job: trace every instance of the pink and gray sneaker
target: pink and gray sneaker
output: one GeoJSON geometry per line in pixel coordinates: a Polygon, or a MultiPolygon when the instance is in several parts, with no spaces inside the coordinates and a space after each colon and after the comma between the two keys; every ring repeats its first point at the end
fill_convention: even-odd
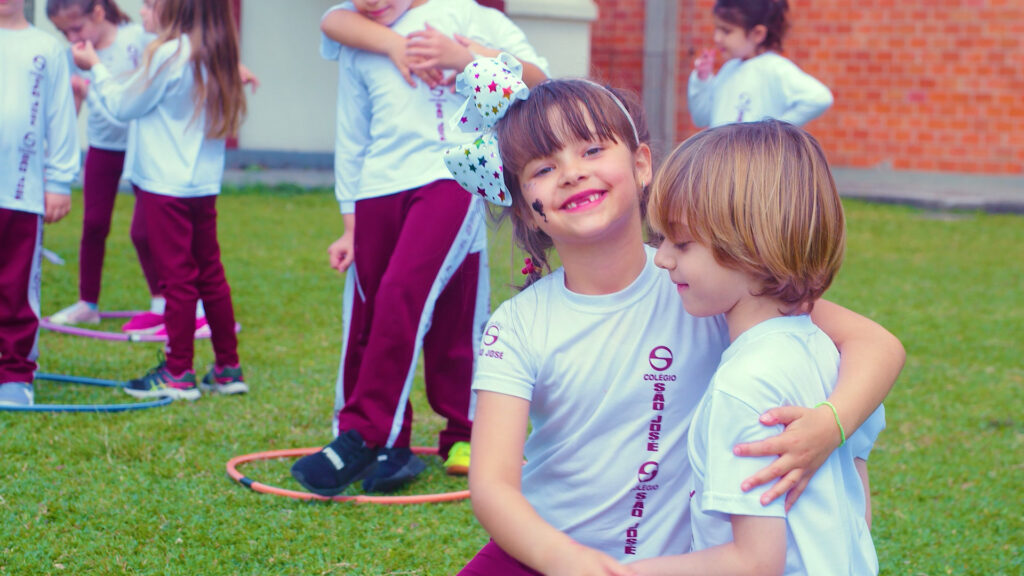
{"type": "Polygon", "coordinates": [[[228,366],[220,367],[213,365],[210,370],[202,379],[198,386],[203,390],[212,393],[226,395],[243,394],[249,391],[248,385],[244,382],[241,368],[237,365],[233,367],[228,366]]]}
{"type": "Polygon", "coordinates": [[[164,329],[164,315],[151,312],[143,312],[134,316],[126,323],[121,328],[123,332],[130,334],[152,334],[164,329]]]}

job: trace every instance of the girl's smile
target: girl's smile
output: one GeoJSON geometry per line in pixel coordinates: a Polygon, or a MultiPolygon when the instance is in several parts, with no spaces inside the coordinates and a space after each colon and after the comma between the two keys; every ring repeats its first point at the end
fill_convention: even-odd
{"type": "Polygon", "coordinates": [[[588,190],[583,192],[573,195],[560,206],[561,210],[572,212],[586,210],[594,207],[602,202],[606,194],[606,191],[598,190],[588,190]]]}

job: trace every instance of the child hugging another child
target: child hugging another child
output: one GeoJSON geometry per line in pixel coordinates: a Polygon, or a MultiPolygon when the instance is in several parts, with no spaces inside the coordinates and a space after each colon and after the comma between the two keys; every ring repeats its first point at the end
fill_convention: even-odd
{"type": "Polygon", "coordinates": [[[715,50],[706,50],[695,60],[688,87],[688,107],[694,124],[698,126],[716,126],[736,122],[752,122],[771,117],[801,126],[824,113],[833,103],[832,93],[824,84],[806,73],[781,54],[783,39],[789,27],[787,0],[717,0],[713,9],[715,26],[714,39],[717,48],[728,58],[717,74],[713,74],[715,50]]]}
{"type": "Polygon", "coordinates": [[[56,39],[32,26],[24,16],[25,0],[0,1],[0,404],[30,407],[34,402],[33,382],[37,366],[43,224],[60,221],[71,209],[71,184],[80,169],[80,153],[66,51],[56,39]]]}
{"type": "Polygon", "coordinates": [[[336,438],[317,452],[297,460],[290,471],[297,482],[314,493],[331,497],[360,479],[366,491],[391,492],[415,478],[426,466],[411,450],[412,408],[409,399],[419,353],[423,351],[425,392],[431,407],[447,422],[438,439],[438,450],[448,474],[465,474],[469,465],[469,439],[472,422],[471,385],[477,343],[489,304],[489,283],[484,262],[486,236],[482,202],[467,195],[446,170],[441,155],[450,145],[472,140],[471,136],[447,125],[446,120],[466,100],[442,86],[412,85],[385,55],[374,53],[376,33],[384,46],[415,33],[420,40],[418,61],[441,69],[460,70],[478,54],[498,54],[482,45],[486,41],[512,54],[532,79],[543,80],[545,63],[532,48],[521,31],[500,12],[479,6],[471,0],[358,0],[331,8],[323,17],[321,55],[339,62],[337,133],[335,161],[336,189],[345,226],[343,235],[328,248],[332,267],[347,272],[344,308],[345,332],[337,386],[334,427],[336,438]],[[370,29],[370,43],[359,43],[364,25],[370,29]],[[455,33],[468,37],[470,46],[454,41],[455,33]]]}
{"type": "Polygon", "coordinates": [[[134,397],[166,397],[194,400],[201,396],[193,365],[197,300],[203,299],[215,357],[214,364],[200,382],[203,389],[222,394],[237,394],[249,391],[239,364],[232,297],[221,260],[217,234],[216,198],[220,191],[225,159],[225,138],[236,134],[246,108],[239,63],[237,39],[229,0],[159,0],[153,14],[158,36],[145,50],[141,66],[127,79],[114,79],[89,41],[72,46],[73,59],[82,70],[92,70],[95,102],[114,118],[122,122],[134,121],[128,170],[146,226],[159,234],[150,236],[149,245],[166,304],[164,319],[168,340],[165,359],[141,378],[131,380],[124,390],[134,397]]]}
{"type": "MultiPolygon", "coordinates": [[[[469,479],[474,512],[492,539],[460,573],[464,575],[637,574],[628,562],[690,551],[691,469],[685,450],[691,419],[731,338],[724,314],[696,316],[685,311],[671,277],[654,265],[654,249],[644,245],[641,203],[653,169],[643,113],[631,97],[585,80],[556,80],[542,83],[512,102],[495,126],[497,148],[479,154],[503,163],[505,188],[489,193],[459,166],[453,170],[460,184],[508,207],[516,241],[543,270],[551,247],[557,251],[563,266],[536,280],[494,312],[482,340],[473,387],[477,395],[469,479]]],[[[901,344],[879,325],[829,302],[817,300],[812,318],[831,338],[843,356],[838,385],[828,397],[836,409],[789,407],[749,413],[738,420],[751,427],[787,425],[782,434],[737,445],[737,455],[779,457],[754,460],[756,470],[728,487],[743,492],[780,477],[779,481],[753,498],[765,504],[786,493],[786,507],[796,499],[812,475],[841,442],[841,428],[852,434],[877,408],[899,374],[904,355],[901,344]]]]}
{"type": "Polygon", "coordinates": [[[696,412],[687,448],[694,475],[694,493],[691,503],[694,553],[642,562],[633,567],[642,575],[791,574],[878,574],[878,565],[869,529],[870,507],[865,459],[885,421],[882,407],[848,439],[837,416],[841,443],[814,475],[796,506],[787,511],[781,502],[762,506],[759,491],[743,492],[739,483],[767,460],[737,458],[731,450],[735,444],[763,439],[774,432],[753,422],[761,412],[778,405],[836,408],[828,401],[837,381],[840,357],[835,345],[808,314],[837,274],[844,255],[845,228],[842,206],[824,155],[816,140],[800,128],[773,120],[728,126],[703,131],[687,140],[669,156],[655,180],[648,211],[653,227],[665,236],[654,262],[670,274],[688,314],[698,317],[724,315],[731,341],[696,412]]]}

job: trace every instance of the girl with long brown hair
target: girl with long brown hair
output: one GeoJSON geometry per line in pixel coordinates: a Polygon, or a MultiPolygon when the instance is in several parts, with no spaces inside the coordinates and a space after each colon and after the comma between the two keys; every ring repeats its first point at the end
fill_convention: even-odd
{"type": "Polygon", "coordinates": [[[133,122],[128,172],[150,234],[150,246],[160,279],[160,288],[166,299],[165,324],[168,337],[166,359],[140,378],[130,381],[125,391],[134,397],[167,397],[194,400],[200,396],[193,365],[196,300],[204,300],[216,362],[200,384],[213,393],[232,394],[248,392],[239,363],[231,292],[222,267],[216,231],[216,200],[223,176],[226,138],[236,134],[246,110],[234,20],[228,0],[159,0],[153,7],[158,36],[145,50],[142,64],[136,73],[124,81],[113,79],[89,42],[77,44],[71,49],[77,66],[92,73],[98,103],[117,120],[133,122]]]}

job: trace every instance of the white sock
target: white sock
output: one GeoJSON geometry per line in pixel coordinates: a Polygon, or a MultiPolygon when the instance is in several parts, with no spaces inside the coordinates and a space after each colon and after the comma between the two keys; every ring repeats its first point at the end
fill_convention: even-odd
{"type": "Polygon", "coordinates": [[[202,299],[197,301],[196,314],[196,319],[205,317],[205,311],[202,299]]]}
{"type": "Polygon", "coordinates": [[[153,296],[151,300],[150,312],[154,314],[163,315],[165,314],[166,302],[165,298],[161,296],[153,296]]]}

